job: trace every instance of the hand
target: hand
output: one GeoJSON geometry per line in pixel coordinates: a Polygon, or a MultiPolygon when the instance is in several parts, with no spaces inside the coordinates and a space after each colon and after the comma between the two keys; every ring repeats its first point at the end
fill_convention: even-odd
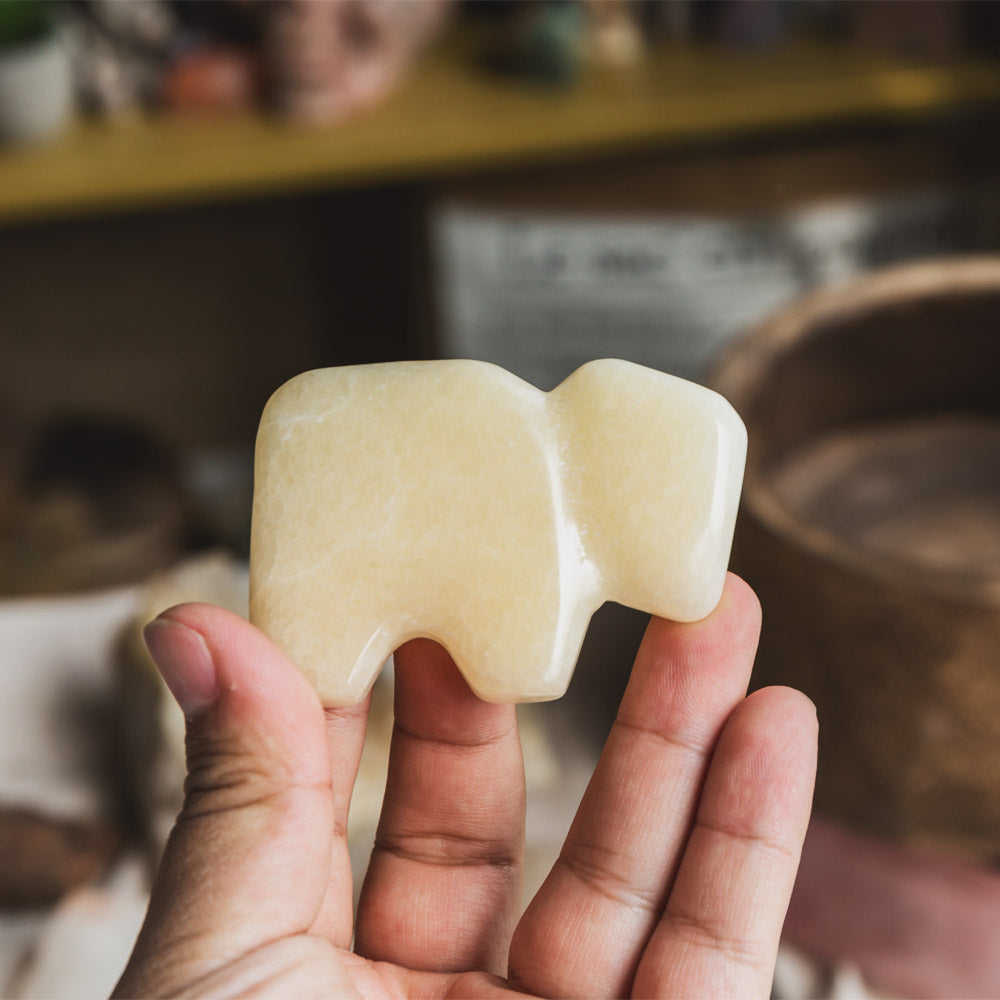
{"type": "Polygon", "coordinates": [[[387,789],[374,851],[354,921],[346,829],[348,808],[364,737],[367,706],[324,711],[308,683],[262,634],[236,616],[202,604],[168,610],[147,629],[151,652],[188,718],[188,780],[185,804],[164,853],[145,923],[115,996],[500,997],[519,992],[544,996],[766,996],[810,807],[816,752],[816,715],[807,698],[790,689],[767,688],[745,698],[759,627],[759,606],[747,585],[730,576],[719,608],[697,625],[651,620],[614,726],[554,869],[518,921],[525,799],[522,764],[513,706],[482,703],[473,695],[442,648],[426,639],[410,642],[396,654],[396,716],[387,789]]]}

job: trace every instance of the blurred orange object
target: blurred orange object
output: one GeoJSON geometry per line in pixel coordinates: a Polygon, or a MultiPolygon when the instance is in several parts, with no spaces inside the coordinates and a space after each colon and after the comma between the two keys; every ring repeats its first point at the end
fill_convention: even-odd
{"type": "Polygon", "coordinates": [[[162,99],[168,108],[179,111],[224,111],[248,108],[256,103],[260,95],[260,69],[258,60],[249,52],[233,47],[205,46],[180,57],[166,73],[163,83],[162,99]]]}

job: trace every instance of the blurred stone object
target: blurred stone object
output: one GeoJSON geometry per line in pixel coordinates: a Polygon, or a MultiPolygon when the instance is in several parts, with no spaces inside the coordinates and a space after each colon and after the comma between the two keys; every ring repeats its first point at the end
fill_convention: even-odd
{"type": "Polygon", "coordinates": [[[162,84],[162,99],[165,106],[171,110],[190,112],[229,111],[247,109],[257,102],[260,91],[260,74],[258,61],[250,51],[231,46],[210,44],[197,47],[175,58],[166,72],[162,84]]]}
{"type": "Polygon", "coordinates": [[[529,1],[502,5],[494,19],[484,47],[483,60],[487,68],[499,74],[519,78],[542,87],[556,89],[573,85],[580,76],[588,51],[588,18],[583,5],[575,0],[545,0],[541,2],[529,1]]]}
{"type": "Polygon", "coordinates": [[[78,94],[84,109],[97,114],[114,115],[134,108],[152,105],[159,99],[162,78],[176,36],[177,22],[170,4],[163,0],[143,0],[139,2],[122,2],[118,0],[81,0],[70,8],[73,14],[74,69],[78,94]]]}
{"type": "Polygon", "coordinates": [[[398,84],[409,64],[441,27],[448,7],[446,0],[332,0],[320,4],[306,0],[280,0],[270,6],[265,36],[265,52],[273,102],[278,113],[293,121],[319,124],[339,122],[378,103],[398,84]]]}
{"type": "Polygon", "coordinates": [[[69,121],[74,110],[74,95],[70,59],[49,5],[25,0],[3,0],[0,4],[0,143],[25,144],[42,141],[59,133],[69,121]]]}
{"type": "Polygon", "coordinates": [[[50,905],[74,887],[90,880],[104,869],[122,843],[123,829],[118,808],[122,790],[116,774],[112,733],[113,650],[122,625],[134,612],[137,597],[132,587],[79,596],[0,601],[0,907],[34,907],[50,905]]]}
{"type": "MultiPolygon", "coordinates": [[[[545,88],[570,87],[577,81],[587,65],[617,67],[633,65],[641,58],[644,46],[643,31],[649,19],[660,26],[660,3],[653,12],[634,0],[526,0],[497,5],[486,12],[488,29],[484,34],[483,59],[488,69],[500,74],[519,78],[545,88]]],[[[669,5],[683,17],[687,6],[669,5]]]]}
{"type": "Polygon", "coordinates": [[[138,581],[175,561],[186,544],[189,518],[185,493],[172,453],[149,433],[128,424],[86,416],[49,420],[24,444],[15,483],[0,494],[0,595],[68,593],[138,581]]]}
{"type": "Polygon", "coordinates": [[[269,5],[251,0],[200,0],[196,3],[174,1],[171,8],[178,24],[170,61],[163,76],[161,98],[167,110],[186,112],[222,112],[243,110],[258,103],[263,95],[262,60],[262,41],[269,5]]]}

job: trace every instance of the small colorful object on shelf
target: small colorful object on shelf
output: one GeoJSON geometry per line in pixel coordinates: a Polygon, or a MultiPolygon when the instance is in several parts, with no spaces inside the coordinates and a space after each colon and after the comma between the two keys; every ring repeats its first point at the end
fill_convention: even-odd
{"type": "Polygon", "coordinates": [[[141,3],[124,3],[113,0],[87,0],[72,7],[71,35],[75,78],[79,101],[83,109],[92,114],[111,117],[152,106],[159,101],[162,76],[168,63],[178,28],[172,6],[164,0],[145,0],[141,3]]]}
{"type": "Polygon", "coordinates": [[[447,0],[335,0],[321,4],[308,0],[284,0],[269,7],[265,33],[265,57],[274,105],[279,114],[293,121],[320,124],[338,122],[378,103],[398,84],[416,53],[420,51],[441,25],[448,7],[447,0]]]}

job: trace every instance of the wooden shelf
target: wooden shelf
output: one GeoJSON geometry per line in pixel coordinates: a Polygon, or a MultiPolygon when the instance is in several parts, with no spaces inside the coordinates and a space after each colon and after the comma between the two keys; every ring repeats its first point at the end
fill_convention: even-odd
{"type": "Polygon", "coordinates": [[[896,118],[938,114],[956,106],[986,102],[1000,104],[1000,61],[966,61],[944,65],[916,65],[869,53],[799,44],[774,51],[746,54],[704,49],[663,50],[628,69],[592,71],[570,91],[550,93],[480,75],[461,48],[447,44],[428,54],[393,96],[376,110],[336,128],[312,129],[292,127],[255,114],[226,118],[156,117],[115,124],[78,123],[45,147],[5,151],[0,156],[0,221],[316,188],[418,178],[560,157],[664,147],[701,137],[813,126],[854,119],[896,118]]]}

